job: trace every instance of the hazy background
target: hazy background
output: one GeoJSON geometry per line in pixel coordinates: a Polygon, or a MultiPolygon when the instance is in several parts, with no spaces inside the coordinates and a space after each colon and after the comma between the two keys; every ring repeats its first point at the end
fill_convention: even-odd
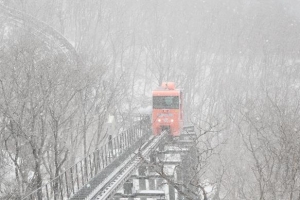
{"type": "Polygon", "coordinates": [[[174,81],[178,87],[184,90],[185,98],[185,116],[187,124],[193,123],[200,133],[206,130],[212,131],[202,139],[214,149],[201,169],[204,173],[199,179],[204,184],[210,183],[214,189],[210,194],[210,199],[297,199],[300,195],[299,191],[300,145],[299,108],[300,66],[300,2],[296,0],[284,1],[261,0],[257,1],[235,0],[128,0],[124,1],[110,0],[17,0],[1,0],[4,5],[26,13],[34,18],[44,22],[62,34],[75,48],[79,56],[80,64],[75,64],[50,39],[46,40],[42,37],[43,31],[36,33],[33,27],[17,23],[7,16],[0,13],[0,149],[0,198],[17,198],[52,178],[79,159],[93,151],[104,140],[106,131],[105,125],[108,115],[114,115],[117,121],[116,132],[130,126],[133,116],[142,107],[151,106],[151,91],[163,81],[174,81]]]}

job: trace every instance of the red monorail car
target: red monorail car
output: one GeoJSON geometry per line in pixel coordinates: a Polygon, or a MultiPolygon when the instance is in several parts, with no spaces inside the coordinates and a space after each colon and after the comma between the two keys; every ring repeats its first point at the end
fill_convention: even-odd
{"type": "Polygon", "coordinates": [[[182,128],[183,122],[183,115],[182,104],[183,100],[182,91],[178,89],[175,89],[175,84],[172,82],[162,82],[162,86],[152,92],[153,99],[152,122],[152,129],[154,135],[158,135],[164,130],[168,130],[171,135],[175,136],[179,136],[182,128]]]}

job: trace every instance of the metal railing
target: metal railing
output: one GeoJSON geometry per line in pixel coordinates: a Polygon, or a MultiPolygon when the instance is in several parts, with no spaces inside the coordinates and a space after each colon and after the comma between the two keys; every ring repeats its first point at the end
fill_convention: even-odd
{"type": "Polygon", "coordinates": [[[150,116],[142,116],[139,124],[137,124],[128,130],[120,134],[113,138],[109,137],[108,143],[107,143],[80,161],[43,186],[37,189],[22,199],[23,200],[40,200],[44,199],[51,200],[61,200],[68,199],[78,192],[82,188],[93,178],[116,159],[123,153],[133,144],[141,138],[147,134],[149,134],[150,126],[150,116]]]}

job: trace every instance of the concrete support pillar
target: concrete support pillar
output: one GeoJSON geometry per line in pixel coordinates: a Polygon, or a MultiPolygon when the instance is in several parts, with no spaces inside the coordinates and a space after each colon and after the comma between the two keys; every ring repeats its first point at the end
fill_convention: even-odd
{"type": "MultiPolygon", "coordinates": [[[[155,190],[156,188],[155,183],[155,179],[151,179],[147,180],[149,181],[149,189],[151,190],[155,190]]],[[[150,163],[154,163],[152,164],[156,163],[156,156],[153,154],[151,154],[150,157],[150,163]]],[[[149,169],[148,168],[149,173],[147,174],[151,175],[155,175],[155,172],[152,168],[151,170],[151,165],[149,169]]]]}
{"type": "MultiPolygon", "coordinates": [[[[142,165],[138,168],[138,175],[141,176],[146,176],[146,172],[147,170],[146,166],[142,165]]],[[[142,190],[146,190],[146,179],[139,179],[139,189],[142,190]]],[[[141,200],[145,200],[148,198],[141,198],[141,200]]]]}
{"type": "MultiPolygon", "coordinates": [[[[181,183],[182,183],[183,179],[182,178],[182,173],[180,168],[177,168],[176,171],[176,182],[181,183]]],[[[178,200],[182,200],[182,196],[178,191],[177,193],[177,198],[178,200]]],[[[180,186],[180,189],[182,189],[182,186],[180,186]]]]}
{"type": "Polygon", "coordinates": [[[170,184],[168,189],[169,191],[169,200],[175,200],[175,190],[173,186],[171,185],[170,184]]]}
{"type": "MultiPolygon", "coordinates": [[[[127,195],[133,194],[133,182],[130,180],[127,181],[123,184],[124,194],[128,194],[127,195]]],[[[133,198],[128,198],[129,200],[133,200],[133,198]]]]}
{"type": "MultiPolygon", "coordinates": [[[[157,189],[162,189],[163,187],[163,185],[164,179],[160,178],[158,178],[157,181],[157,189]]],[[[164,159],[165,161],[165,154],[163,153],[162,154],[158,154],[159,156],[159,160],[163,161],[164,159]]],[[[160,149],[158,150],[162,152],[164,151],[165,147],[165,145],[163,144],[161,145],[160,145],[158,149],[160,149]]]]}

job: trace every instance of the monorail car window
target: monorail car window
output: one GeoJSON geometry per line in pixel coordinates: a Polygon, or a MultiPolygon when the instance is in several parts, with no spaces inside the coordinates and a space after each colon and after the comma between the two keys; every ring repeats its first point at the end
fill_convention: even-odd
{"type": "Polygon", "coordinates": [[[153,96],[153,109],[179,109],[179,97],[177,96],[153,96]]]}

